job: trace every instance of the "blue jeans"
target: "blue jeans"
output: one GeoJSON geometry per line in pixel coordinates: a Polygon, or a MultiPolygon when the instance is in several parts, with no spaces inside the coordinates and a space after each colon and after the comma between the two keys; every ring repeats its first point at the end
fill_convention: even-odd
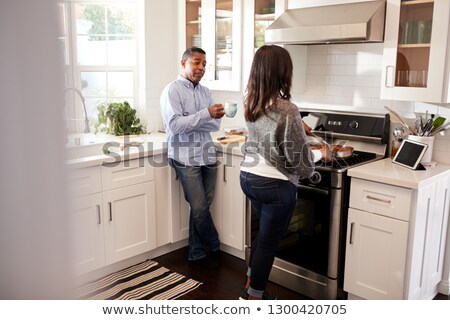
{"type": "Polygon", "coordinates": [[[189,249],[188,260],[193,261],[201,259],[206,256],[205,247],[208,247],[211,252],[219,251],[220,243],[217,231],[213,222],[210,210],[210,206],[213,200],[215,189],[216,177],[217,169],[216,165],[198,166],[187,166],[172,159],[169,159],[169,164],[174,168],[183,188],[186,201],[190,204],[189,233],[189,249]]]}
{"type": "Polygon", "coordinates": [[[241,188],[251,202],[253,210],[257,215],[259,219],[259,226],[257,235],[252,244],[249,260],[249,265],[250,287],[247,294],[257,297],[261,297],[265,289],[274,260],[278,243],[281,238],[285,234],[295,208],[297,193],[297,188],[291,181],[264,177],[241,171],[240,178],[241,188]]]}

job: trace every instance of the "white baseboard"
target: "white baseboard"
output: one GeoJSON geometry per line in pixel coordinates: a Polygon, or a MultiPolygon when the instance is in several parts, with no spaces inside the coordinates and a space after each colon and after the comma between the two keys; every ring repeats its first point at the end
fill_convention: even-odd
{"type": "Polygon", "coordinates": [[[443,280],[439,283],[438,288],[438,292],[445,295],[450,295],[450,284],[449,280],[443,280]]]}

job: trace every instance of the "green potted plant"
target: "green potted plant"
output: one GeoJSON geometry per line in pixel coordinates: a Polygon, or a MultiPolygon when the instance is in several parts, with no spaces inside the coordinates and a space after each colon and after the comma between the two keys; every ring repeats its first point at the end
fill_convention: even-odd
{"type": "Polygon", "coordinates": [[[98,121],[95,125],[95,133],[104,132],[117,136],[132,135],[137,135],[146,133],[145,127],[136,116],[136,110],[132,108],[128,102],[124,100],[124,102],[109,103],[108,106],[100,105],[102,106],[97,107],[98,113],[98,121]]]}

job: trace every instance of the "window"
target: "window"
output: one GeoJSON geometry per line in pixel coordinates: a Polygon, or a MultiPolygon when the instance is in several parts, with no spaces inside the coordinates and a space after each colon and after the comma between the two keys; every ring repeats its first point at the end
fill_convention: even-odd
{"type": "Polygon", "coordinates": [[[85,115],[81,98],[77,91],[81,92],[84,99],[91,132],[95,131],[94,126],[97,121],[97,107],[112,102],[119,102],[128,101],[132,107],[138,109],[138,82],[137,66],[138,30],[137,0],[111,1],[96,1],[70,1],[61,5],[64,23],[64,28],[60,38],[64,51],[66,66],[66,87],[75,89],[66,91],[66,115],[68,132],[83,132],[85,115]]]}

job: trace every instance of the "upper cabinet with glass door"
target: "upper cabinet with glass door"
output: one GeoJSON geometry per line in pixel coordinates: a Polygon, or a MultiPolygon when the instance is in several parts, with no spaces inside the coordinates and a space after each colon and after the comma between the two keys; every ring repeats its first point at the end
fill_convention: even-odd
{"type": "Polygon", "coordinates": [[[381,99],[392,100],[416,101],[440,103],[449,103],[448,81],[449,69],[445,67],[448,57],[447,53],[450,4],[449,0],[387,0],[387,7],[385,37],[383,59],[381,94],[381,99]]]}
{"type": "Polygon", "coordinates": [[[265,37],[264,39],[265,30],[275,19],[275,4],[274,0],[255,0],[255,15],[254,44],[255,50],[265,44],[265,37]]]}
{"type": "Polygon", "coordinates": [[[207,64],[205,73],[202,83],[206,86],[213,90],[238,91],[241,89],[241,40],[242,35],[241,31],[242,27],[242,0],[186,0],[184,13],[186,22],[185,29],[186,38],[184,43],[186,48],[192,46],[198,46],[206,51],[207,64]]]}

